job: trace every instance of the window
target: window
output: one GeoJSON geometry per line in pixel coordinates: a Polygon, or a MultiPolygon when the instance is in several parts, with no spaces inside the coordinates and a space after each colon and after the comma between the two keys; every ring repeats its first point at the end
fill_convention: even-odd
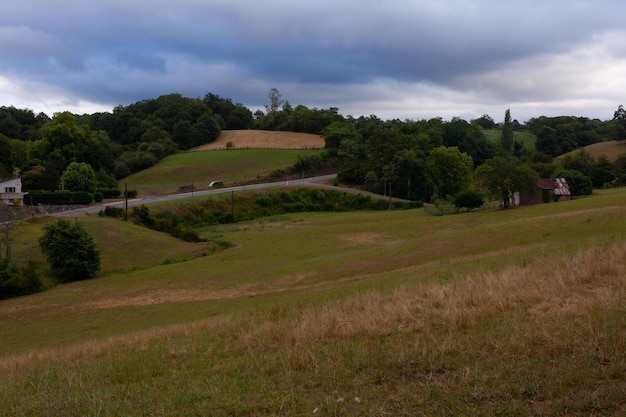
{"type": "Polygon", "coordinates": [[[5,187],[5,193],[15,193],[16,191],[16,187],[5,187]]]}

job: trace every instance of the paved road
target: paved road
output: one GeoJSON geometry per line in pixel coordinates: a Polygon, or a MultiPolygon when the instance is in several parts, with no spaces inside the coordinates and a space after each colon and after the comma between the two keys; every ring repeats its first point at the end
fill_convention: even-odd
{"type": "MultiPolygon", "coordinates": [[[[336,174],[322,176],[313,177],[292,181],[285,181],[257,184],[251,184],[240,186],[230,187],[190,192],[159,196],[142,196],[128,200],[128,207],[139,206],[143,204],[148,204],[166,201],[192,198],[202,196],[220,194],[273,187],[296,186],[304,186],[327,187],[338,188],[324,183],[335,178],[336,174]]],[[[114,202],[94,205],[87,207],[55,213],[56,216],[78,216],[88,214],[96,214],[107,206],[119,208],[125,208],[125,200],[114,202]]],[[[350,190],[346,188],[341,190],[350,190]]]]}

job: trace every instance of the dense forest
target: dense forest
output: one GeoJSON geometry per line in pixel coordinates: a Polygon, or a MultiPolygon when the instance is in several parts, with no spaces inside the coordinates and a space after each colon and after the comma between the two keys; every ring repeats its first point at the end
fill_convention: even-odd
{"type": "Polygon", "coordinates": [[[186,98],[179,94],[171,94],[115,108],[111,112],[77,115],[65,112],[51,116],[13,107],[0,107],[0,178],[20,174],[26,191],[69,189],[61,174],[92,169],[95,185],[85,190],[78,180],[75,191],[92,191],[96,188],[117,188],[118,181],[133,173],[147,168],[168,155],[214,141],[224,129],[260,129],[314,133],[324,136],[326,148],[321,156],[300,160],[294,169],[310,172],[323,168],[336,167],[340,182],[362,187],[368,190],[414,200],[451,199],[474,184],[482,184],[484,189],[498,197],[533,182],[532,178],[562,175],[569,179],[578,193],[589,193],[591,188],[626,184],[626,155],[612,162],[602,158],[597,160],[582,151],[555,162],[555,157],[593,143],[626,139],[626,114],[622,106],[606,121],[571,116],[534,118],[522,124],[512,118],[508,109],[503,123],[496,123],[489,114],[470,121],[457,118],[447,121],[437,118],[426,120],[382,120],[374,115],[357,117],[340,115],[338,108],[319,109],[298,105],[294,107],[282,97],[276,88],[268,93],[269,104],[254,113],[243,105],[210,93],[201,98],[186,98]],[[515,132],[528,131],[536,136],[534,149],[530,150],[514,139],[515,132]],[[488,140],[485,130],[501,132],[499,141],[488,140]]]}

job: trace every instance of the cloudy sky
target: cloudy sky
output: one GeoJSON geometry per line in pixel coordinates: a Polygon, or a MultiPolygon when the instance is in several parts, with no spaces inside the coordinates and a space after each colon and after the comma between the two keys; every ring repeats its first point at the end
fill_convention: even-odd
{"type": "Polygon", "coordinates": [[[626,105],[626,2],[622,0],[269,0],[106,0],[95,2],[80,0],[7,0],[0,5],[0,106],[14,106],[48,114],[68,110],[78,114],[100,111],[173,92],[200,98],[210,92],[243,104],[255,111],[270,103],[266,93],[275,86],[290,103],[320,108],[338,107],[341,114],[357,116],[374,114],[381,118],[420,119],[440,116],[446,119],[457,116],[468,120],[487,114],[502,122],[506,108],[520,123],[537,116],[573,115],[608,120],[620,104],[626,105]]]}

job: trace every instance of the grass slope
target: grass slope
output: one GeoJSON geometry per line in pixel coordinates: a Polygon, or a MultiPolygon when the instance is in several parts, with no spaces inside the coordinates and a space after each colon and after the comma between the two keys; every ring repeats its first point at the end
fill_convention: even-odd
{"type": "Polygon", "coordinates": [[[128,235],[128,251],[117,250],[107,236],[99,238],[109,273],[97,279],[58,287],[46,293],[0,302],[0,415],[198,415],[235,416],[320,415],[451,415],[458,416],[495,415],[622,415],[625,411],[626,364],[622,353],[626,342],[626,231],[622,228],[626,190],[605,190],[585,199],[507,210],[430,218],[423,210],[290,215],[244,224],[222,226],[203,230],[206,237],[234,242],[234,249],[177,263],[132,270],[113,271],[112,261],[128,265],[153,251],[143,247],[156,235],[146,235],[127,223],[101,218],[87,218],[88,227],[99,234],[114,228],[128,235]]]}
{"type": "MultiPolygon", "coordinates": [[[[626,141],[607,141],[605,142],[601,142],[586,146],[587,147],[582,148],[593,157],[596,159],[601,156],[605,156],[610,161],[614,163],[618,156],[622,154],[626,154],[626,141]]],[[[574,154],[580,150],[576,150],[564,155],[574,154]]],[[[561,158],[565,155],[558,157],[561,158]]]]}
{"type": "MultiPolygon", "coordinates": [[[[513,134],[514,141],[523,143],[523,148],[528,151],[532,152],[536,150],[536,136],[530,132],[526,132],[514,131],[513,134]]],[[[483,132],[486,136],[488,140],[497,145],[500,145],[500,141],[502,133],[502,130],[483,130],[483,132]]]]}
{"type": "Polygon", "coordinates": [[[179,186],[193,183],[197,190],[207,189],[210,182],[216,180],[224,181],[226,185],[241,181],[267,176],[275,170],[291,167],[297,160],[299,156],[317,154],[322,151],[318,149],[237,149],[233,150],[223,150],[179,153],[166,158],[152,167],[134,174],[122,180],[129,188],[138,190],[140,195],[148,195],[167,194],[177,192],[179,186]]]}
{"type": "Polygon", "coordinates": [[[290,149],[322,149],[325,145],[324,139],[319,135],[297,132],[254,130],[224,130],[220,135],[216,141],[196,148],[193,150],[205,150],[226,149],[229,142],[236,149],[261,148],[290,149]]]}

